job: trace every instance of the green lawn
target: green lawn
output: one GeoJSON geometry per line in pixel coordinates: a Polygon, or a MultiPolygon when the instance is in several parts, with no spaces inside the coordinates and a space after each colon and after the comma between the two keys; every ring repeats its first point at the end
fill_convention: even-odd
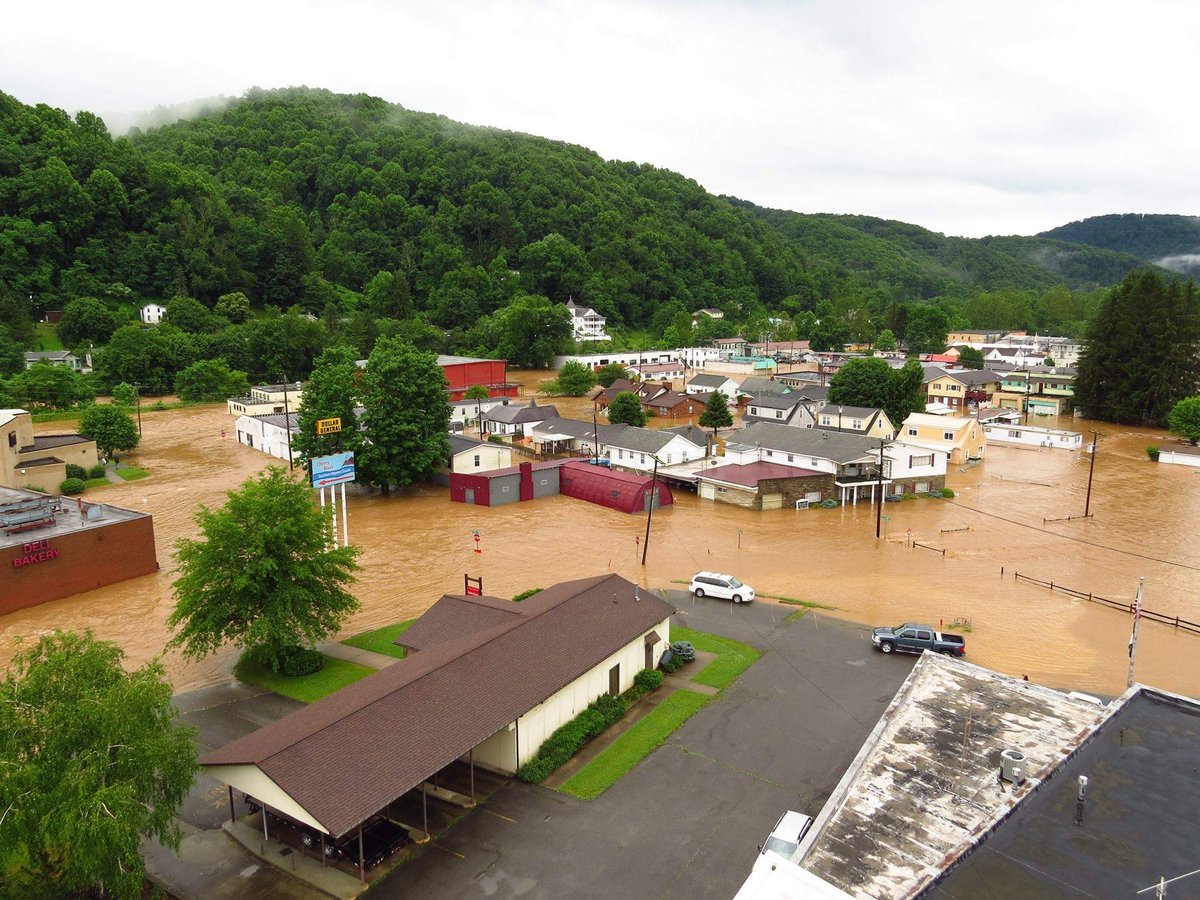
{"type": "Polygon", "coordinates": [[[97,488],[106,486],[110,483],[104,476],[99,478],[90,478],[85,480],[85,484],[88,489],[97,488]]]}
{"type": "Polygon", "coordinates": [[[356,635],[341,641],[345,645],[403,659],[406,655],[405,648],[397,646],[392,642],[407,630],[417,619],[405,621],[356,635]]]}
{"type": "Polygon", "coordinates": [[[139,480],[147,477],[152,473],[138,467],[121,464],[116,469],[116,474],[125,481],[130,482],[139,480]]]}
{"type": "Polygon", "coordinates": [[[689,690],[677,690],[601,752],[562,785],[561,790],[582,799],[592,799],[599,795],[659,746],[681,725],[708,702],[709,697],[689,690]]]}
{"type": "Polygon", "coordinates": [[[36,323],[34,343],[36,350],[45,352],[63,350],[63,345],[57,334],[56,325],[49,323],[36,323]]]}
{"type": "Polygon", "coordinates": [[[274,673],[243,655],[235,667],[234,674],[239,680],[303,702],[314,702],[374,672],[373,669],[328,656],[324,656],[324,666],[320,671],[310,675],[295,677],[274,673]]]}
{"type": "Polygon", "coordinates": [[[699,650],[718,654],[717,658],[697,674],[690,679],[694,682],[722,689],[735,681],[739,675],[762,656],[761,651],[744,643],[727,638],[678,626],[672,626],[670,633],[672,641],[689,641],[699,650]]]}

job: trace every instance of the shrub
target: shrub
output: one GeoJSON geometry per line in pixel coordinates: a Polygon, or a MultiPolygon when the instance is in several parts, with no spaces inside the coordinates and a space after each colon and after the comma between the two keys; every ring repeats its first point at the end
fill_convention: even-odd
{"type": "Polygon", "coordinates": [[[1150,460],[1156,462],[1159,460],[1160,452],[1160,448],[1157,446],[1151,445],[1146,447],[1146,452],[1150,460]]]}
{"type": "Polygon", "coordinates": [[[940,492],[940,497],[947,499],[953,499],[956,495],[954,490],[947,488],[943,488],[940,492]]]}
{"type": "Polygon", "coordinates": [[[624,698],[606,694],[599,697],[576,717],[556,730],[541,746],[534,757],[517,770],[517,777],[526,782],[540,783],[572,757],[587,742],[624,716],[628,706],[624,698]]]}
{"type": "Polygon", "coordinates": [[[88,477],[87,472],[83,467],[75,464],[67,463],[65,469],[68,479],[84,480],[88,477]]]}
{"type": "Polygon", "coordinates": [[[839,501],[832,499],[827,499],[822,501],[820,505],[824,508],[829,509],[837,508],[840,504],[839,505],[839,501]]]}
{"type": "Polygon", "coordinates": [[[488,442],[495,443],[505,443],[500,435],[494,433],[490,433],[488,437],[488,442]]]}
{"type": "Polygon", "coordinates": [[[672,655],[670,658],[662,662],[661,667],[662,671],[666,674],[671,674],[678,670],[682,664],[678,657],[672,655]]]}
{"type": "Polygon", "coordinates": [[[106,469],[105,465],[101,463],[97,463],[96,465],[91,467],[88,471],[88,477],[93,478],[103,478],[106,474],[106,469]]]}
{"type": "Polygon", "coordinates": [[[86,488],[85,482],[80,478],[69,477],[62,482],[60,486],[60,493],[64,495],[75,495],[83,493],[86,488]]]}
{"type": "Polygon", "coordinates": [[[44,488],[30,484],[23,485],[23,490],[44,494],[48,493],[44,488]]]}
{"type": "Polygon", "coordinates": [[[297,677],[311,674],[321,670],[324,664],[323,654],[313,649],[296,646],[288,648],[284,651],[279,671],[288,676],[297,677]]]}
{"type": "Polygon", "coordinates": [[[663,673],[649,669],[645,669],[637,673],[634,680],[635,685],[642,689],[646,693],[652,692],[662,685],[664,678],[663,673]]]}
{"type": "Polygon", "coordinates": [[[513,602],[520,602],[528,598],[541,592],[544,589],[538,588],[532,588],[515,595],[512,599],[513,602]]]}

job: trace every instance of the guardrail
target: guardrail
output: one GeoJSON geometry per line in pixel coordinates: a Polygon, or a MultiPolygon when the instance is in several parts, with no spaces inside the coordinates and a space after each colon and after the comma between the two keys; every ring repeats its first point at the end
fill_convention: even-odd
{"type": "MultiPolygon", "coordinates": [[[[1076,598],[1096,603],[1132,614],[1133,610],[1133,601],[1119,601],[1089,592],[1083,592],[1063,585],[1014,572],[1014,579],[1045,587],[1053,591],[1061,592],[1076,598]]],[[[1190,621],[1182,618],[1149,610],[1141,609],[1141,617],[1195,634],[1200,635],[1200,623],[1190,621]]]]}

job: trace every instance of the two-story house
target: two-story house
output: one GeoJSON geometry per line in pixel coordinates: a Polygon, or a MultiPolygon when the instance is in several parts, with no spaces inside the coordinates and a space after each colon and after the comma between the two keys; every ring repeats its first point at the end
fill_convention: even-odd
{"type": "Polygon", "coordinates": [[[143,324],[158,324],[162,322],[166,314],[166,307],[162,305],[154,303],[147,303],[140,308],[139,317],[143,324]]]}
{"type": "Polygon", "coordinates": [[[840,405],[827,403],[815,416],[815,428],[843,433],[853,433],[866,435],[878,439],[883,438],[890,439],[895,435],[895,429],[886,413],[883,409],[840,405]]]}
{"type": "Polygon", "coordinates": [[[514,404],[494,407],[483,415],[484,432],[510,438],[514,441],[522,440],[530,435],[533,428],[550,419],[558,418],[557,408],[551,405],[545,406],[538,406],[535,399],[531,398],[527,406],[514,404]]]}
{"type": "Polygon", "coordinates": [[[929,402],[941,402],[951,409],[951,414],[957,414],[967,410],[983,407],[989,404],[994,393],[1000,386],[1001,376],[997,373],[984,369],[980,370],[967,369],[961,370],[942,371],[926,383],[927,398],[929,402]]]}
{"type": "Polygon", "coordinates": [[[698,374],[688,381],[685,390],[688,395],[698,395],[705,401],[712,392],[721,392],[731,401],[735,399],[739,391],[739,386],[738,382],[726,375],[718,374],[698,374]]]}
{"type": "Polygon", "coordinates": [[[977,419],[919,413],[912,413],[905,420],[899,432],[899,439],[910,445],[948,452],[950,465],[959,465],[971,460],[982,459],[986,445],[986,434],[977,419]]]}
{"type": "Polygon", "coordinates": [[[15,488],[33,488],[43,493],[58,494],[62,483],[66,478],[66,464],[72,464],[87,469],[95,466],[99,460],[95,441],[75,433],[53,434],[34,434],[31,414],[25,409],[0,409],[0,486],[15,488]]]}
{"type": "Polygon", "coordinates": [[[576,304],[572,299],[567,300],[566,307],[571,314],[572,334],[573,340],[580,343],[607,341],[611,340],[611,336],[605,332],[606,318],[591,308],[576,304]]]}
{"type": "Polygon", "coordinates": [[[1019,410],[1030,414],[1053,416],[1069,413],[1073,409],[1075,370],[1055,367],[1036,367],[1026,370],[1014,371],[1004,375],[999,389],[993,394],[992,403],[996,406],[1019,410]]]}
{"type": "Polygon", "coordinates": [[[260,384],[252,387],[248,396],[227,399],[227,410],[230,415],[246,416],[254,416],[289,413],[298,410],[303,393],[303,383],[260,384]]]}
{"type": "Polygon", "coordinates": [[[620,430],[602,434],[602,447],[611,464],[616,467],[648,472],[653,470],[656,456],[660,465],[665,466],[704,458],[707,453],[707,444],[698,445],[684,434],[677,431],[658,430],[626,426],[620,430]]]}

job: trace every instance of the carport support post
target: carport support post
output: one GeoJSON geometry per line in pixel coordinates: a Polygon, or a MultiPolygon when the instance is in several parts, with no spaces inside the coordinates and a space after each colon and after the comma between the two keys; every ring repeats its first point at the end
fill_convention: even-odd
{"type": "Polygon", "coordinates": [[[358,827],[359,870],[360,878],[360,883],[365,883],[365,870],[364,847],[363,839],[362,824],[360,823],[358,827]]]}
{"type": "Polygon", "coordinates": [[[320,835],[320,839],[321,843],[320,848],[322,866],[326,868],[327,862],[326,857],[325,834],[323,831],[320,835]]]}
{"type": "Polygon", "coordinates": [[[473,747],[469,752],[470,778],[472,804],[475,804],[475,781],[473,759],[473,747]]]}
{"type": "Polygon", "coordinates": [[[228,794],[231,820],[231,824],[236,821],[234,802],[233,795],[232,786],[228,784],[228,794]]]}
{"type": "Polygon", "coordinates": [[[423,818],[423,831],[427,839],[429,837],[428,826],[427,803],[426,786],[427,782],[423,781],[422,784],[422,796],[423,818]]]}

